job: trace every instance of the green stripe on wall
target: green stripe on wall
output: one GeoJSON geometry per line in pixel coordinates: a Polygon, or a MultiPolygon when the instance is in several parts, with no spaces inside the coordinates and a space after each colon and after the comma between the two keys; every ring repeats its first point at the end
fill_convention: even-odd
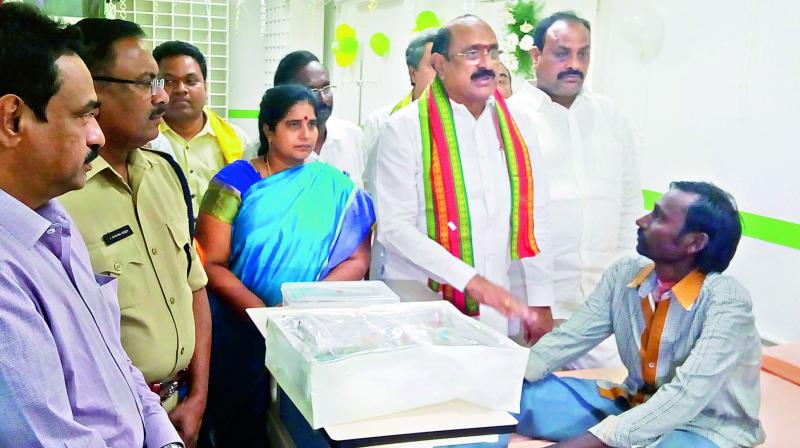
{"type": "MultiPolygon", "coordinates": [[[[743,224],[743,235],[749,237],[795,249],[800,249],[800,224],[750,213],[746,212],[740,212],[743,224]]],[[[654,204],[663,194],[648,190],[643,190],[644,205],[646,210],[652,209],[654,204]]]]}
{"type": "MultiPolygon", "coordinates": [[[[749,237],[791,248],[800,250],[800,224],[746,212],[740,212],[743,223],[743,235],[749,237]]],[[[259,110],[231,109],[227,112],[229,118],[250,119],[257,119],[259,110]]],[[[656,201],[663,195],[659,192],[648,190],[642,190],[645,210],[651,210],[656,201]]]]}
{"type": "Polygon", "coordinates": [[[228,118],[233,119],[258,119],[259,110],[238,109],[228,109],[228,118]]]}

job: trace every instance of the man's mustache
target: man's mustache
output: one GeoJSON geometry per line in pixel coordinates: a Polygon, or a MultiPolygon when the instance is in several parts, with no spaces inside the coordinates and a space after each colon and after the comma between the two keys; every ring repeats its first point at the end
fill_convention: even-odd
{"type": "Polygon", "coordinates": [[[579,70],[573,69],[569,69],[565,71],[558,74],[557,79],[560,80],[568,76],[578,76],[582,79],[584,79],[584,73],[579,70]]]}
{"type": "Polygon", "coordinates": [[[476,80],[476,79],[488,76],[488,77],[495,78],[496,74],[494,70],[487,68],[479,67],[471,76],[471,80],[476,80]]]}
{"type": "Polygon", "coordinates": [[[149,119],[153,119],[164,114],[165,113],[167,109],[167,105],[165,104],[159,104],[157,107],[152,110],[149,119]]]}
{"type": "Polygon", "coordinates": [[[86,157],[84,163],[85,164],[91,163],[94,159],[96,159],[99,154],[99,145],[91,145],[89,155],[88,153],[86,157]]]}

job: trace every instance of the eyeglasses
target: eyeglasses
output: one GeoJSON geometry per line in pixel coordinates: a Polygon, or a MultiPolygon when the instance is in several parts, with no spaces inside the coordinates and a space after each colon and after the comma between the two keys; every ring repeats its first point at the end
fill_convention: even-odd
{"type": "Polygon", "coordinates": [[[97,76],[92,79],[96,81],[136,85],[142,87],[148,87],[150,90],[150,95],[155,96],[159,89],[163,89],[165,84],[164,78],[156,77],[144,80],[128,80],[105,76],[97,76]]]}
{"type": "Polygon", "coordinates": [[[488,55],[492,61],[498,61],[503,51],[498,49],[492,49],[484,48],[482,49],[472,49],[465,51],[461,53],[456,53],[456,57],[457,56],[463,57],[466,62],[473,63],[477,63],[483,55],[488,55]]]}
{"type": "Polygon", "coordinates": [[[309,89],[313,92],[318,95],[329,95],[335,90],[337,86],[333,85],[329,85],[321,88],[311,89],[309,89]]]}

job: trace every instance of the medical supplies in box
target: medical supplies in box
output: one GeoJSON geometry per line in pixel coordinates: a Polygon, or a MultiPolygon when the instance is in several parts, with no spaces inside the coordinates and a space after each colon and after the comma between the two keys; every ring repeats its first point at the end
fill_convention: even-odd
{"type": "Polygon", "coordinates": [[[447,301],[390,304],[355,308],[286,308],[270,312],[266,326],[267,366],[280,386],[314,428],[365,419],[459,399],[490,409],[518,412],[522,382],[529,351],[484,324],[461,313],[447,301]]]}
{"type": "Polygon", "coordinates": [[[399,297],[384,283],[380,281],[333,281],[329,282],[290,282],[282,284],[281,289],[284,306],[306,307],[358,306],[396,303],[400,301],[399,297]]]}

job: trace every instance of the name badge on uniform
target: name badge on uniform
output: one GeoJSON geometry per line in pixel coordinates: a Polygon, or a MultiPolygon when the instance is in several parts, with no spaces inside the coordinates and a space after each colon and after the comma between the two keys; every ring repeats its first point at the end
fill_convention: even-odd
{"type": "Polygon", "coordinates": [[[102,236],[102,240],[104,241],[106,245],[110,245],[130,236],[133,235],[133,231],[129,225],[125,225],[102,236]]]}

